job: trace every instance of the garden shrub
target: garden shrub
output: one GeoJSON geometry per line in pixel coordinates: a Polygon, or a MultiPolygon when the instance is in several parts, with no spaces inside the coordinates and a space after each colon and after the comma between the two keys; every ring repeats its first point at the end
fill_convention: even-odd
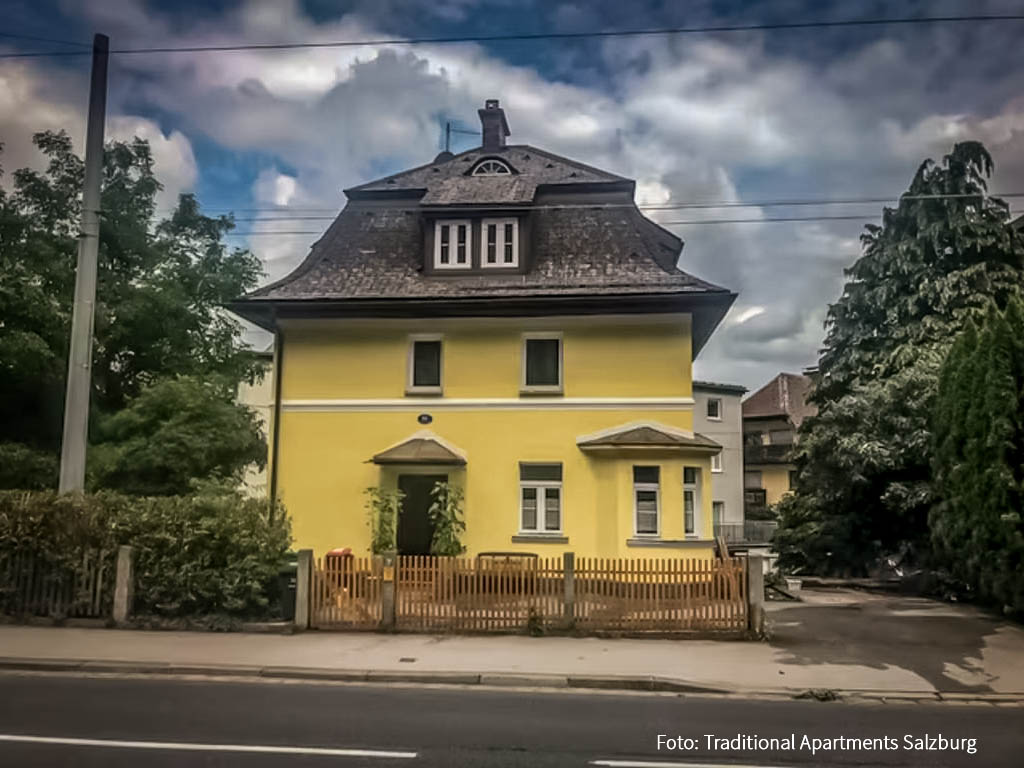
{"type": "Polygon", "coordinates": [[[206,489],[192,496],[132,497],[108,492],[60,495],[50,492],[0,491],[0,556],[26,551],[56,566],[76,567],[84,550],[115,551],[122,544],[135,548],[135,613],[176,617],[214,615],[256,618],[268,616],[273,608],[274,585],[290,544],[290,522],[280,509],[270,519],[265,501],[222,490],[206,489]]]}

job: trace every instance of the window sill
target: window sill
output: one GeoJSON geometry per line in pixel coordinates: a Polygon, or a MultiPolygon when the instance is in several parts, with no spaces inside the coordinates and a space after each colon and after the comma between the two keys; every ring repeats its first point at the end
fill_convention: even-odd
{"type": "Polygon", "coordinates": [[[563,395],[564,393],[563,387],[559,386],[529,386],[520,388],[520,396],[525,395],[529,396],[534,395],[563,395]]]}
{"type": "Polygon", "coordinates": [[[708,416],[706,417],[707,421],[721,422],[723,418],[719,417],[714,417],[708,416]]]}
{"type": "Polygon", "coordinates": [[[408,387],[405,391],[405,396],[443,396],[443,389],[440,387],[408,387]]]}
{"type": "Polygon", "coordinates": [[[566,544],[569,542],[569,538],[564,534],[552,533],[520,533],[511,537],[512,543],[536,543],[540,542],[566,544]]]}
{"type": "Polygon", "coordinates": [[[709,539],[689,538],[681,540],[675,539],[663,539],[651,537],[649,538],[635,538],[627,539],[626,543],[627,547],[674,548],[686,549],[685,548],[697,547],[701,548],[713,546],[714,542],[709,539]]]}

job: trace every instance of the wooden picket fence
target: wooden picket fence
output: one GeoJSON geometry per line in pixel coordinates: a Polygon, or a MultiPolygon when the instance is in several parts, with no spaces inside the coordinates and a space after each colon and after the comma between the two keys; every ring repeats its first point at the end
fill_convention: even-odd
{"type": "Polygon", "coordinates": [[[16,550],[0,554],[0,613],[15,616],[75,617],[96,618],[109,616],[111,610],[116,553],[92,550],[83,551],[72,565],[58,565],[34,552],[16,550]]]}
{"type": "Polygon", "coordinates": [[[383,565],[379,558],[345,556],[319,558],[314,565],[311,584],[311,607],[310,622],[315,627],[329,629],[373,630],[380,628],[382,620],[382,599],[383,565]]]}
{"type": "Polygon", "coordinates": [[[562,558],[516,557],[490,557],[468,558],[417,556],[398,556],[397,561],[395,591],[395,627],[400,630],[421,631],[511,632],[527,630],[532,624],[541,627],[563,616],[564,573],[562,558]]]}
{"type": "Polygon", "coordinates": [[[554,558],[515,555],[466,557],[397,556],[389,567],[382,558],[348,557],[316,561],[311,574],[310,625],[327,629],[391,629],[425,632],[517,632],[543,630],[631,633],[744,632],[748,624],[747,559],[647,558],[643,559],[575,558],[570,554],[554,558]]]}
{"type": "Polygon", "coordinates": [[[575,566],[574,626],[583,630],[632,632],[741,631],[747,628],[746,561],[741,558],[709,559],[665,558],[635,559],[579,558],[575,566]]]}

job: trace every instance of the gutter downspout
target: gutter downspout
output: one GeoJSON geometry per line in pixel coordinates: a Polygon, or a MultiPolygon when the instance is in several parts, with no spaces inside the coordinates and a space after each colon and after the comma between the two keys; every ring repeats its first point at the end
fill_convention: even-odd
{"type": "Polygon", "coordinates": [[[280,427],[283,360],[284,345],[283,340],[283,330],[277,322],[275,313],[274,393],[274,405],[271,444],[269,491],[269,500],[270,504],[269,517],[272,522],[278,499],[278,470],[280,427]]]}

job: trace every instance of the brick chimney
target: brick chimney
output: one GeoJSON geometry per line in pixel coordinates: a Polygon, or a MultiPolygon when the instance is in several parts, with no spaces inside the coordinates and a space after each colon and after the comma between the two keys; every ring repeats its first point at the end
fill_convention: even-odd
{"type": "Polygon", "coordinates": [[[477,110],[481,121],[483,138],[482,146],[483,152],[491,152],[496,151],[504,147],[506,143],[506,138],[510,133],[504,110],[500,108],[498,99],[487,99],[483,109],[477,110]]]}

